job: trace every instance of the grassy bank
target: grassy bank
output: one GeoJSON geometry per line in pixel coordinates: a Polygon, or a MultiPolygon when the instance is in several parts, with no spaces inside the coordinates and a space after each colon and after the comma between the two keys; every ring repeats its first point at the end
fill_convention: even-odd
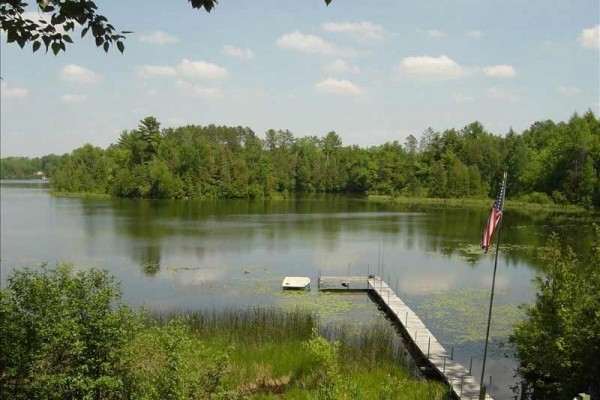
{"type": "MultiPolygon", "coordinates": [[[[416,377],[402,364],[403,354],[394,332],[386,325],[376,326],[367,330],[355,331],[345,325],[321,326],[314,315],[305,311],[286,311],[270,308],[251,308],[222,311],[197,311],[189,313],[162,313],[153,315],[148,327],[160,326],[167,330],[171,321],[181,321],[188,331],[192,340],[198,348],[210,348],[212,354],[224,354],[228,365],[223,368],[219,383],[219,393],[226,398],[270,399],[280,398],[301,399],[444,399],[449,398],[445,387],[437,383],[424,381],[416,377]]],[[[140,364],[147,364],[150,360],[142,359],[140,364]]]]}
{"type": "Polygon", "coordinates": [[[58,197],[71,198],[94,199],[109,199],[113,197],[109,194],[94,193],[76,192],[64,192],[52,190],[51,195],[58,197]]]}
{"type": "MultiPolygon", "coordinates": [[[[402,197],[395,197],[384,195],[367,195],[367,201],[372,202],[391,203],[417,207],[430,208],[491,208],[493,203],[493,199],[445,198],[424,198],[402,197]]],[[[574,205],[546,204],[542,204],[513,200],[505,200],[505,209],[510,210],[552,211],[582,213],[587,211],[583,207],[574,205]]]]}

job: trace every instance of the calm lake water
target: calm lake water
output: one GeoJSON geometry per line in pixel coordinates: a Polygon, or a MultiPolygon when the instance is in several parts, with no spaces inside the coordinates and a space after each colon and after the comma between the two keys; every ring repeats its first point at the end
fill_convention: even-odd
{"type": "MultiPolygon", "coordinates": [[[[482,255],[478,247],[481,233],[488,216],[488,210],[431,209],[371,203],[355,198],[332,196],[276,201],[168,201],[120,199],[90,200],[50,196],[48,184],[28,181],[3,181],[0,185],[2,288],[14,267],[71,261],[79,268],[98,267],[107,269],[121,281],[125,302],[157,309],[224,308],[253,305],[279,305],[285,307],[310,307],[328,319],[363,325],[383,318],[366,295],[319,294],[316,290],[306,293],[283,294],[279,287],[284,276],[310,276],[315,289],[318,275],[362,275],[379,272],[417,312],[443,344],[454,349],[456,359],[468,367],[472,355],[474,375],[479,376],[493,264],[493,254],[482,255]]],[[[511,398],[510,385],[514,384],[512,359],[503,355],[510,350],[504,346],[511,324],[520,315],[516,305],[532,301],[536,292],[531,280],[540,270],[539,256],[550,232],[558,230],[582,257],[590,249],[591,223],[579,217],[552,213],[506,211],[501,241],[507,245],[499,258],[495,307],[491,334],[494,338],[486,372],[486,382],[492,374],[492,394],[496,399],[511,398]]]]}

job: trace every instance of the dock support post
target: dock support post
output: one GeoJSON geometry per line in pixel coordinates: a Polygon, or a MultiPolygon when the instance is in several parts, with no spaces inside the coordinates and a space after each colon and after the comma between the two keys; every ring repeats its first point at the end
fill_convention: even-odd
{"type": "Polygon", "coordinates": [[[446,356],[444,356],[443,369],[443,374],[445,374],[446,358],[446,356]]]}
{"type": "Polygon", "coordinates": [[[489,386],[488,393],[491,398],[491,394],[492,380],[492,375],[490,375],[489,380],[489,386]]]}
{"type": "Polygon", "coordinates": [[[470,359],[469,371],[469,375],[472,375],[472,370],[473,356],[471,356],[470,359]]]}
{"type": "Polygon", "coordinates": [[[406,312],[405,323],[405,328],[408,328],[408,322],[407,324],[408,320],[408,312],[406,312]]]}
{"type": "Polygon", "coordinates": [[[428,339],[428,346],[427,355],[427,359],[429,359],[430,355],[430,344],[431,336],[429,336],[428,339]]]}
{"type": "Polygon", "coordinates": [[[451,350],[451,358],[449,359],[453,360],[454,348],[452,345],[451,350]]]}
{"type": "Polygon", "coordinates": [[[396,283],[396,288],[395,292],[398,293],[398,285],[399,279],[397,276],[396,283]]]}
{"type": "Polygon", "coordinates": [[[319,268],[318,277],[318,290],[320,290],[321,276],[321,271],[319,268]]]}
{"type": "Polygon", "coordinates": [[[460,394],[460,396],[462,396],[463,388],[464,379],[464,375],[462,375],[461,378],[460,394]]]}

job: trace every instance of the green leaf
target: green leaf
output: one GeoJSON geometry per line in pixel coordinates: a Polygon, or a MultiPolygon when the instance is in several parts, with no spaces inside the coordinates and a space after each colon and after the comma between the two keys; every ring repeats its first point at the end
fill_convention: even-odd
{"type": "Polygon", "coordinates": [[[110,42],[104,42],[104,43],[103,47],[105,52],[108,52],[110,44],[108,43],[110,42]]]}
{"type": "Polygon", "coordinates": [[[54,25],[62,25],[65,21],[66,23],[66,18],[64,15],[58,14],[55,13],[51,18],[51,24],[54,25]]]}
{"type": "Polygon", "coordinates": [[[96,42],[96,46],[99,47],[104,43],[104,39],[101,37],[96,37],[95,42],[96,42]]]}
{"type": "Polygon", "coordinates": [[[37,41],[36,40],[33,44],[33,52],[36,52],[41,46],[41,42],[37,41]]]}
{"type": "Polygon", "coordinates": [[[83,29],[81,33],[81,38],[83,38],[87,33],[89,29],[89,27],[87,27],[83,29]]]}
{"type": "Polygon", "coordinates": [[[118,41],[117,44],[118,50],[123,54],[125,47],[123,43],[124,42],[118,41]]]}
{"type": "Polygon", "coordinates": [[[68,35],[62,35],[62,40],[64,40],[64,41],[69,43],[73,43],[73,42],[70,36],[68,35]]]}
{"type": "Polygon", "coordinates": [[[331,2],[333,0],[325,0],[326,5],[328,6],[331,2]]]}
{"type": "Polygon", "coordinates": [[[54,54],[55,55],[57,55],[61,48],[61,46],[59,42],[55,42],[53,43],[52,43],[51,47],[54,54]]]}
{"type": "Polygon", "coordinates": [[[21,48],[23,48],[27,42],[27,39],[25,37],[19,36],[16,40],[18,44],[21,48]]]}
{"type": "Polygon", "coordinates": [[[7,33],[7,43],[11,43],[15,41],[16,40],[18,36],[17,37],[16,29],[12,28],[13,29],[9,29],[7,33]]]}

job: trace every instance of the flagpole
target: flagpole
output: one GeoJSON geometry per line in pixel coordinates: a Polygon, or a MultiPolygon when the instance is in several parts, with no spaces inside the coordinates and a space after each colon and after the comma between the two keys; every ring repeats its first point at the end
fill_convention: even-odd
{"type": "Polygon", "coordinates": [[[492,286],[491,290],[489,308],[485,343],[480,385],[480,393],[479,400],[485,400],[486,390],[483,383],[484,379],[486,362],[488,345],[490,328],[494,294],[496,274],[500,240],[500,235],[504,217],[503,212],[505,199],[506,181],[507,173],[504,172],[503,180],[502,195],[501,216],[498,229],[496,248],[495,259],[493,273],[492,286]]]}

